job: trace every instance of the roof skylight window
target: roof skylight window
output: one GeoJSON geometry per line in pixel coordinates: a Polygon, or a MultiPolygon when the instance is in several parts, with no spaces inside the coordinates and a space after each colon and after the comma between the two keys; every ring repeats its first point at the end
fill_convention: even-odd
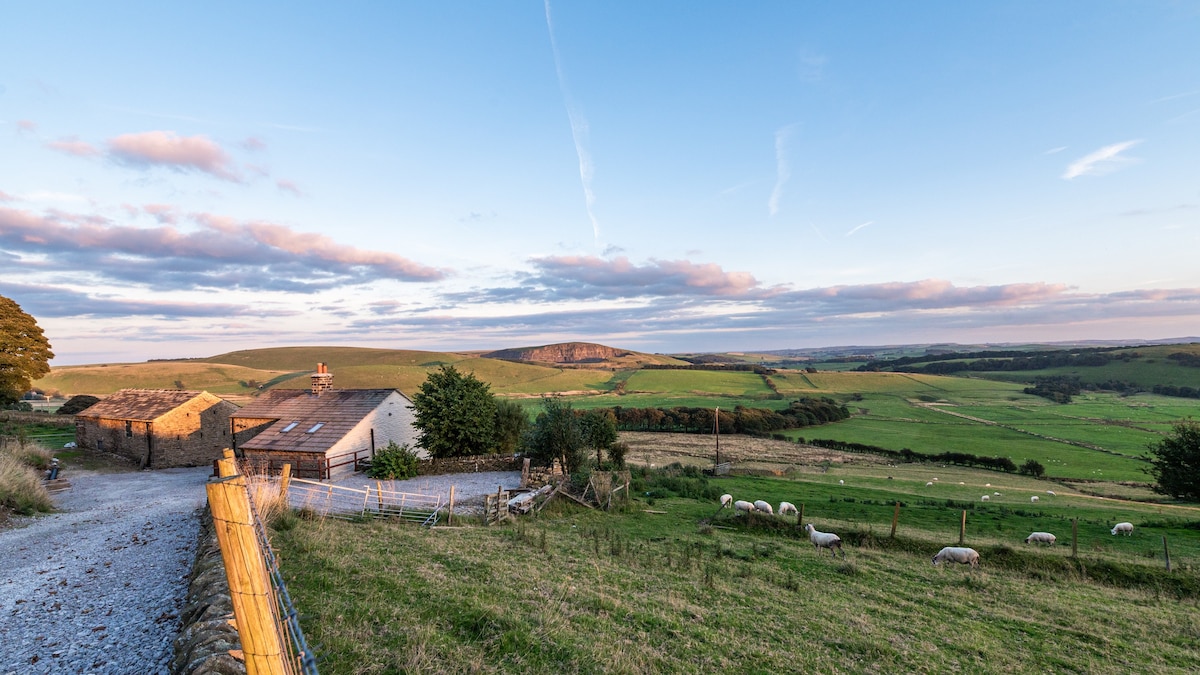
{"type": "Polygon", "coordinates": [[[285,433],[290,431],[298,426],[299,422],[294,421],[289,424],[282,429],[280,433],[285,433]]]}
{"type": "Polygon", "coordinates": [[[306,431],[306,433],[313,433],[317,431],[324,426],[325,422],[318,422],[306,431]]]}

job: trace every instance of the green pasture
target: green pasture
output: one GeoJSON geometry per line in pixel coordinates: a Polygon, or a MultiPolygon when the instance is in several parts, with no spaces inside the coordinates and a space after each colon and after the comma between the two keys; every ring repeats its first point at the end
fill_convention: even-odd
{"type": "Polygon", "coordinates": [[[322,673],[430,672],[627,673],[692,672],[1088,672],[1194,672],[1200,668],[1197,560],[1200,550],[1196,510],[1111,502],[1073,494],[1045,495],[1052,483],[1014,477],[987,506],[966,500],[983,488],[972,484],[988,474],[947,468],[932,489],[920,467],[844,467],[795,479],[736,477],[704,480],[652,475],[636,483],[637,498],[625,508],[605,514],[560,499],[540,514],[495,527],[471,526],[429,530],[378,521],[347,523],[289,518],[271,537],[309,642],[316,647],[322,673]],[[722,491],[744,499],[803,503],[806,521],[843,536],[848,554],[844,561],[815,550],[790,518],[739,516],[716,508],[722,491]],[[930,565],[930,558],[941,546],[956,544],[962,511],[967,510],[966,543],[981,553],[981,568],[930,565]],[[1059,545],[1039,548],[1022,542],[1033,529],[1056,532],[1059,545]],[[1121,519],[1136,524],[1133,537],[1113,537],[1107,530],[1121,519]],[[1079,559],[1071,559],[1071,518],[1079,522],[1079,559]],[[1162,536],[1169,539],[1174,572],[1163,570],[1162,536]],[[888,537],[896,501],[902,502],[896,540],[888,537]],[[1029,504],[1029,493],[1041,493],[1042,502],[1029,504]]]}
{"type": "Polygon", "coordinates": [[[631,375],[626,382],[626,390],[630,392],[661,393],[665,395],[680,394],[711,395],[750,399],[771,397],[775,394],[766,384],[761,376],[750,372],[685,370],[639,370],[631,375]]]}
{"type": "Polygon", "coordinates": [[[184,389],[209,391],[216,394],[247,394],[255,391],[240,384],[253,380],[265,382],[285,373],[281,371],[258,369],[240,366],[189,361],[154,362],[136,364],[120,364],[58,367],[52,369],[50,374],[34,382],[33,386],[46,391],[59,391],[65,395],[86,394],[103,396],[125,388],[176,389],[178,381],[184,389]]]}

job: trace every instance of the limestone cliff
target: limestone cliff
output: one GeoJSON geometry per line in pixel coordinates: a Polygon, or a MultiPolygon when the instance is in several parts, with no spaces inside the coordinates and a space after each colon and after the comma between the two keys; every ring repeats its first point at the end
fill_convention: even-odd
{"type": "Polygon", "coordinates": [[[632,354],[632,352],[592,343],[570,342],[534,347],[499,350],[481,355],[484,357],[503,360],[561,364],[577,364],[600,363],[632,354]]]}

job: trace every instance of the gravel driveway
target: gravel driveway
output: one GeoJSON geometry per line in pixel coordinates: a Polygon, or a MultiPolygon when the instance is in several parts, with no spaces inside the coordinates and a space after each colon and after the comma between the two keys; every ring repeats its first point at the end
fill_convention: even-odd
{"type": "Polygon", "coordinates": [[[24,526],[0,531],[0,673],[85,673],[116,674],[167,673],[200,527],[196,512],[206,502],[205,483],[212,467],[119,473],[72,472],[63,476],[73,484],[70,490],[56,494],[59,513],[30,519],[24,526]]]}

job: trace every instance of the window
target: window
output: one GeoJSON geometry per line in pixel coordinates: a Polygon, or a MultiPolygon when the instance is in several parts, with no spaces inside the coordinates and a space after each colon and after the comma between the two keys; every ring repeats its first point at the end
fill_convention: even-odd
{"type": "Polygon", "coordinates": [[[324,426],[325,422],[319,422],[314,425],[305,432],[308,433],[313,433],[317,431],[324,426]]]}
{"type": "Polygon", "coordinates": [[[290,431],[294,429],[299,423],[298,421],[294,421],[285,426],[281,431],[281,433],[285,433],[290,431]]]}
{"type": "Polygon", "coordinates": [[[125,434],[128,439],[133,437],[132,425],[132,421],[125,421],[125,434]]]}

